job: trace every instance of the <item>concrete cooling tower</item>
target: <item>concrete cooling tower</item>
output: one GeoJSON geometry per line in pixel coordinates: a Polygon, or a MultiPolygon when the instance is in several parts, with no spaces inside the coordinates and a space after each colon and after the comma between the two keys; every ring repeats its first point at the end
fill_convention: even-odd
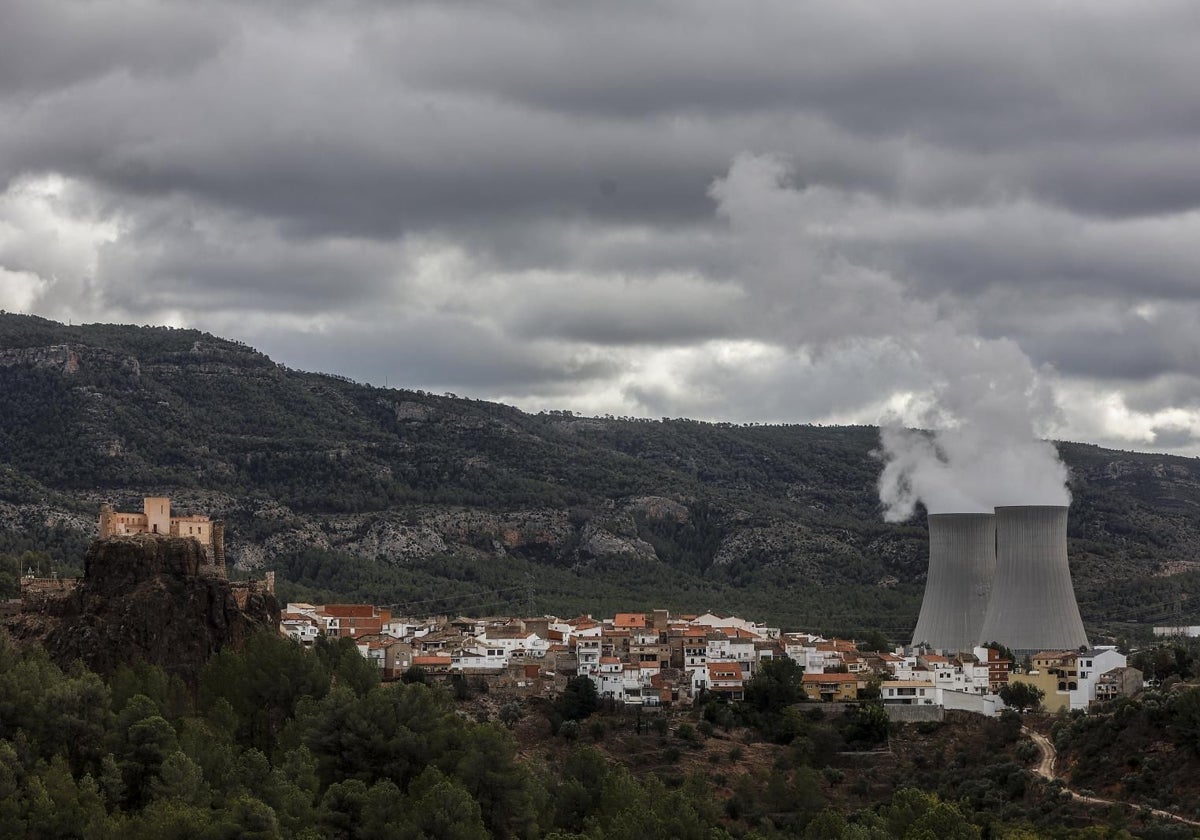
{"type": "Polygon", "coordinates": [[[1019,653],[1046,650],[1073,650],[1088,644],[1072,586],[1067,558],[1067,506],[1007,506],[996,508],[997,560],[991,595],[979,638],[981,642],[996,641],[1019,653]]]}
{"type": "Polygon", "coordinates": [[[995,516],[990,513],[931,514],[928,518],[930,560],[923,602],[914,634],[913,645],[924,644],[949,653],[971,650],[978,642],[988,603],[996,562],[996,535],[995,516]]]}

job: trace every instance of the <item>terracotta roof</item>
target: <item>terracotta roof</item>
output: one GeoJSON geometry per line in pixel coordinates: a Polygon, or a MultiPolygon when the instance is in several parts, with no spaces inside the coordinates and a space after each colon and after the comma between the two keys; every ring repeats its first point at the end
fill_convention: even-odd
{"type": "Polygon", "coordinates": [[[414,665],[449,665],[451,661],[450,657],[440,656],[414,656],[412,661],[414,665]]]}
{"type": "Polygon", "coordinates": [[[802,682],[817,683],[829,683],[858,682],[858,678],[852,674],[845,674],[835,673],[831,674],[823,673],[805,673],[802,677],[802,682]]]}
{"type": "Polygon", "coordinates": [[[735,663],[708,663],[707,668],[709,674],[710,680],[732,681],[736,679],[740,681],[742,676],[740,667],[735,663]]]}
{"type": "Polygon", "coordinates": [[[614,626],[620,628],[641,628],[646,626],[646,613],[617,613],[613,620],[614,626]]]}
{"type": "Polygon", "coordinates": [[[343,618],[371,618],[376,616],[376,607],[369,605],[343,604],[333,604],[322,607],[320,611],[329,616],[343,618]]]}
{"type": "Polygon", "coordinates": [[[621,660],[616,657],[608,656],[606,657],[601,657],[599,661],[602,664],[620,664],[621,660]]]}

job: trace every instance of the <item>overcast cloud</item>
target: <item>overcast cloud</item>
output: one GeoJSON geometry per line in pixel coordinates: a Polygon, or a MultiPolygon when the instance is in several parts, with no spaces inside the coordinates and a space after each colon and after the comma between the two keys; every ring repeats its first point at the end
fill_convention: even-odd
{"type": "Polygon", "coordinates": [[[1200,7],[1191,2],[868,3],[546,2],[155,2],[0,0],[0,307],[65,320],[180,324],[247,341],[288,365],[343,374],[363,381],[503,400],[527,409],[771,422],[962,423],[977,395],[1019,391],[1023,420],[1036,434],[1200,455],[1200,7]]]}

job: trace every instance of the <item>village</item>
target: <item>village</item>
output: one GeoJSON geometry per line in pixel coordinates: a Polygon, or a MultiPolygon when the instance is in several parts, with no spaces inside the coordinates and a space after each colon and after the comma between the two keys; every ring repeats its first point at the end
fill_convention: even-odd
{"type": "Polygon", "coordinates": [[[468,678],[494,688],[528,696],[556,695],[571,677],[585,676],[594,683],[598,696],[625,707],[688,707],[703,695],[737,701],[763,661],[785,656],[803,668],[802,684],[807,700],[832,704],[879,700],[894,720],[927,719],[955,709],[994,717],[1006,707],[999,694],[1007,686],[1023,683],[1041,691],[1046,711],[1087,710],[1092,704],[1132,695],[1142,688],[1142,676],[1113,645],[1074,651],[1040,651],[1016,663],[991,646],[947,655],[928,649],[871,650],[869,644],[799,632],[786,632],[739,617],[719,614],[673,615],[666,610],[618,613],[611,617],[434,617],[417,619],[394,616],[389,608],[370,605],[289,603],[282,612],[280,632],[308,647],[320,637],[352,639],[362,655],[379,667],[383,680],[468,678]]]}

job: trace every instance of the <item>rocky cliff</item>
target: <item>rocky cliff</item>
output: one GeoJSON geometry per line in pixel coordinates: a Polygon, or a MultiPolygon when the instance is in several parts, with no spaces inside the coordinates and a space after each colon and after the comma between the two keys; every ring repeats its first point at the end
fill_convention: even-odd
{"type": "Polygon", "coordinates": [[[186,678],[193,677],[213,653],[227,646],[240,646],[254,631],[278,626],[279,610],[273,595],[257,589],[246,594],[245,609],[239,607],[232,583],[206,571],[203,550],[194,539],[147,536],[95,540],[86,554],[84,577],[74,589],[60,598],[40,598],[28,601],[22,613],[9,620],[9,630],[18,640],[40,641],[58,662],[65,664],[78,659],[100,674],[110,674],[123,665],[143,660],[186,678]]]}

